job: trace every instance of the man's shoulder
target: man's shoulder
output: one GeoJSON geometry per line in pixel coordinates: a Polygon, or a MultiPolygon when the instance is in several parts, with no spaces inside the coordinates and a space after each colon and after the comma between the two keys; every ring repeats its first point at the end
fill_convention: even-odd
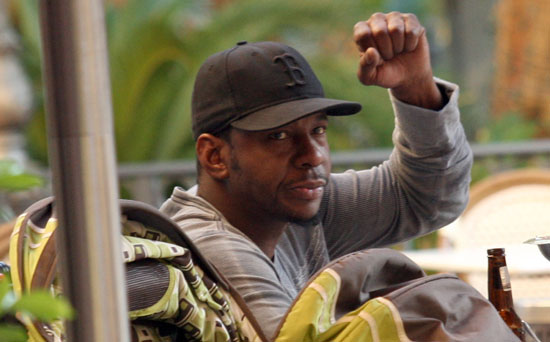
{"type": "Polygon", "coordinates": [[[223,220],[220,214],[208,202],[192,193],[184,190],[183,188],[175,187],[172,194],[161,206],[160,211],[172,218],[174,221],[178,222],[186,221],[186,222],[198,220],[199,221],[207,221],[213,223],[223,220]]]}
{"type": "Polygon", "coordinates": [[[203,238],[207,236],[211,238],[216,237],[222,238],[234,235],[238,238],[244,238],[244,235],[237,229],[229,224],[220,212],[204,199],[195,195],[193,191],[186,191],[182,188],[176,187],[170,197],[160,206],[160,211],[169,216],[191,239],[196,240],[203,238]]]}

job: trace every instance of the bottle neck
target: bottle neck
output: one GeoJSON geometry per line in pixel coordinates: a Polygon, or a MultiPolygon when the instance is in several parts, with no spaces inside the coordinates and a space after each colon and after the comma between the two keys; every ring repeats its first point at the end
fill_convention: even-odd
{"type": "Polygon", "coordinates": [[[488,291],[490,303],[491,301],[497,310],[508,309],[513,309],[513,300],[510,279],[505,259],[502,257],[493,257],[489,257],[488,291]]]}

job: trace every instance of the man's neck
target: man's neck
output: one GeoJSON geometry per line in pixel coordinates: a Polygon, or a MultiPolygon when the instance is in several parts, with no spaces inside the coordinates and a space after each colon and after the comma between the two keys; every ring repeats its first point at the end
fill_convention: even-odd
{"type": "Polygon", "coordinates": [[[250,225],[242,224],[237,225],[232,222],[228,219],[230,223],[240,230],[252,240],[272,261],[273,259],[277,243],[287,227],[287,222],[281,225],[266,227],[265,225],[259,224],[250,225]]]}
{"type": "Polygon", "coordinates": [[[212,191],[206,186],[199,186],[197,195],[203,198],[220,211],[228,222],[247,236],[272,260],[274,255],[276,246],[280,238],[286,229],[288,222],[270,218],[254,212],[248,212],[237,199],[227,199],[221,191],[212,191]]]}

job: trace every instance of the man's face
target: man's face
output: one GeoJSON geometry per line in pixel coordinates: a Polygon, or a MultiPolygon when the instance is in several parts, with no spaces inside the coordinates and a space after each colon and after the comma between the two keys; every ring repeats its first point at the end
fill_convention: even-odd
{"type": "Polygon", "coordinates": [[[317,214],[330,171],[329,149],[326,134],[328,121],[325,114],[319,113],[298,120],[279,128],[267,131],[251,132],[233,129],[231,134],[231,170],[226,184],[231,197],[240,202],[244,215],[251,215],[263,219],[285,221],[306,221],[312,219],[317,214]]]}

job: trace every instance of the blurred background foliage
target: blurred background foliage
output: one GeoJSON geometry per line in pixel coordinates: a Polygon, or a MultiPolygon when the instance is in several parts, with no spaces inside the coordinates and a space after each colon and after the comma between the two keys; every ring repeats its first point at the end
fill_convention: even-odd
{"type": "MultiPolygon", "coordinates": [[[[445,17],[445,3],[420,0],[401,1],[361,0],[334,1],[330,0],[265,0],[261,1],[245,0],[222,1],[192,0],[139,0],[106,1],[106,18],[109,49],[117,155],[119,162],[134,162],[193,158],[194,145],[190,132],[190,98],[194,76],[203,60],[212,53],[231,47],[238,41],[278,40],[297,47],[310,62],[324,86],[327,96],[362,102],[364,109],[362,114],[343,119],[334,119],[328,134],[333,150],[344,150],[373,147],[390,147],[393,118],[386,90],[374,87],[362,87],[356,79],[357,53],[351,37],[352,27],[357,21],[367,19],[373,12],[397,10],[416,13],[427,29],[433,56],[432,61],[437,75],[454,80],[453,70],[449,66],[450,22],[445,17]]],[[[40,60],[40,38],[37,0],[10,1],[10,11],[13,23],[20,36],[22,47],[20,55],[27,74],[32,81],[34,92],[33,115],[26,129],[27,149],[32,159],[47,163],[46,134],[40,60]]],[[[522,118],[521,113],[512,113],[494,122],[475,105],[475,94],[463,90],[462,107],[464,124],[471,140],[488,141],[529,138],[533,136],[532,124],[522,118]]]]}
{"type": "MultiPolygon", "coordinates": [[[[440,1],[418,0],[163,0],[105,0],[105,14],[108,44],[117,159],[121,164],[194,159],[194,147],[190,125],[190,100],[194,77],[201,63],[211,54],[231,47],[238,41],[277,40],[296,47],[309,61],[324,86],[326,96],[360,102],[363,106],[363,113],[350,117],[332,119],[329,136],[332,151],[390,147],[394,120],[387,90],[376,87],[364,87],[356,79],[358,53],[352,39],[352,25],[376,12],[398,11],[415,13],[426,28],[435,75],[459,84],[461,117],[468,139],[473,143],[521,141],[550,136],[550,102],[545,94],[549,91],[550,26],[544,24],[550,14],[550,2],[537,0],[446,0],[440,1]]],[[[15,130],[24,131],[25,152],[32,164],[38,163],[43,171],[47,163],[47,143],[41,63],[38,0],[0,0],[0,67],[6,55],[13,54],[23,67],[24,75],[19,76],[21,83],[29,83],[32,100],[28,110],[21,110],[15,124],[10,123],[0,100],[0,137],[15,130]],[[7,39],[6,26],[13,30],[17,39],[7,39]]],[[[506,168],[550,166],[550,157],[538,155],[530,159],[492,156],[477,160],[472,171],[473,183],[506,168]]],[[[28,180],[21,167],[25,162],[6,161],[0,165],[0,191],[0,208],[5,207],[7,188],[28,180]]],[[[142,200],[147,190],[139,180],[128,179],[120,188],[121,197],[142,200]]],[[[437,238],[435,233],[413,241],[410,247],[421,248],[434,245],[437,238]]],[[[169,193],[173,185],[182,185],[180,180],[166,179],[163,194],[169,193]]],[[[0,89],[0,96],[14,88],[13,80],[0,89]]],[[[49,188],[29,198],[43,197],[49,194],[49,188]]],[[[7,157],[0,148],[0,160],[7,157]]]]}
{"type": "Polygon", "coordinates": [[[2,242],[11,230],[7,230],[7,227],[3,227],[3,223],[11,220],[16,214],[8,204],[6,195],[8,193],[27,190],[36,187],[44,186],[44,181],[40,176],[29,173],[25,170],[22,165],[14,160],[2,159],[0,161],[0,260],[7,250],[7,246],[2,242]]]}

